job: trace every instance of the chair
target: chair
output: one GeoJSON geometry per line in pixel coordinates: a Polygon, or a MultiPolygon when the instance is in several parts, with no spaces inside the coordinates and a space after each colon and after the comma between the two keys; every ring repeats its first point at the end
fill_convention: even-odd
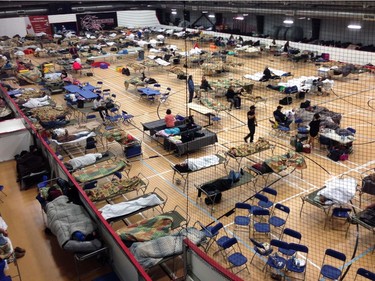
{"type": "Polygon", "coordinates": [[[122,110],[122,115],[123,123],[131,123],[133,120],[134,116],[132,115],[127,113],[126,111],[122,110]]]}
{"type": "Polygon", "coordinates": [[[231,239],[228,234],[225,228],[223,228],[223,229],[225,233],[226,234],[220,237],[220,238],[216,240],[216,245],[218,246],[218,250],[213,253],[213,255],[217,254],[217,253],[222,251],[224,250],[224,246],[226,242],[230,239],[231,239]]]}
{"type": "Polygon", "coordinates": [[[286,206],[279,203],[277,203],[274,208],[271,216],[269,222],[271,226],[276,229],[280,229],[280,234],[281,236],[282,232],[286,225],[287,220],[289,216],[290,211],[289,207],[286,206]]]}
{"type": "Polygon", "coordinates": [[[97,153],[98,150],[96,146],[96,141],[94,137],[88,137],[86,140],[85,153],[86,155],[87,150],[95,149],[97,153]]]}
{"type": "Polygon", "coordinates": [[[214,124],[219,124],[220,120],[221,122],[221,117],[220,117],[217,115],[216,115],[212,117],[211,120],[213,123],[214,124]]]}
{"type": "MultiPolygon", "coordinates": [[[[273,269],[277,271],[283,270],[286,264],[286,259],[278,254],[278,251],[274,251],[274,254],[268,256],[267,260],[264,267],[265,271],[265,275],[266,273],[267,275],[268,269],[273,269]]],[[[287,250],[289,246],[286,242],[278,240],[272,239],[270,242],[271,247],[277,247],[278,249],[282,248],[287,250]]]]}
{"type": "Polygon", "coordinates": [[[263,205],[268,205],[268,197],[265,196],[265,195],[258,193],[256,193],[252,198],[253,205],[252,206],[251,213],[253,214],[254,211],[257,210],[263,209],[264,208],[260,206],[263,205]],[[258,203],[254,202],[256,200],[258,200],[258,203]],[[255,205],[256,204],[258,205],[255,205]]]}
{"type": "Polygon", "coordinates": [[[336,251],[332,249],[326,249],[318,279],[322,278],[321,277],[321,276],[327,279],[334,280],[339,280],[342,274],[342,269],[344,266],[346,260],[346,256],[343,253],[336,251]],[[326,263],[329,258],[330,260],[330,264],[326,264],[326,263]],[[332,265],[333,262],[337,263],[339,265],[332,265]]]}
{"type": "Polygon", "coordinates": [[[48,177],[47,175],[43,175],[42,177],[42,181],[41,182],[37,184],[37,187],[38,189],[46,187],[48,184],[48,177]]]}
{"type": "Polygon", "coordinates": [[[276,200],[277,195],[277,191],[275,189],[268,187],[264,187],[260,192],[260,193],[267,194],[268,201],[261,201],[261,199],[258,203],[258,207],[259,206],[263,208],[267,209],[271,208],[276,200]],[[270,199],[272,195],[272,200],[270,200],[270,199]]]}
{"type": "Polygon", "coordinates": [[[244,203],[236,203],[235,205],[235,209],[234,228],[234,232],[241,228],[247,228],[247,230],[250,234],[250,224],[251,220],[250,218],[251,208],[252,208],[250,204],[244,203]]]}
{"type": "MultiPolygon", "coordinates": [[[[297,244],[299,244],[302,238],[302,234],[299,232],[289,228],[285,228],[282,233],[281,240],[285,242],[297,244]]],[[[292,249],[286,249],[280,248],[279,251],[281,253],[284,255],[289,257],[294,255],[295,253],[296,252],[292,249]]]]}
{"type": "Polygon", "coordinates": [[[95,89],[101,90],[103,86],[103,81],[97,81],[95,89]]]}
{"type": "Polygon", "coordinates": [[[344,236],[347,236],[348,230],[350,226],[349,220],[351,211],[353,211],[349,208],[336,207],[334,208],[333,208],[331,216],[332,229],[337,230],[341,230],[339,229],[335,229],[334,226],[334,221],[343,221],[345,226],[346,223],[348,225],[346,229],[343,231],[346,231],[346,235],[344,236]]]}
{"type": "Polygon", "coordinates": [[[157,83],[153,85],[153,88],[156,90],[160,90],[161,86],[161,85],[157,83]]]}
{"type": "Polygon", "coordinates": [[[103,99],[110,98],[111,94],[111,90],[109,89],[104,89],[102,90],[103,98],[103,99]]]}
{"type": "Polygon", "coordinates": [[[115,171],[113,174],[113,176],[111,180],[113,181],[114,180],[117,178],[119,180],[123,179],[122,178],[122,173],[118,171],[115,171]]]}
{"type": "Polygon", "coordinates": [[[97,119],[97,115],[95,114],[88,114],[90,115],[86,115],[86,122],[89,122],[91,120],[96,120],[97,119]]]}
{"type": "Polygon", "coordinates": [[[242,253],[239,245],[237,239],[233,237],[228,240],[224,243],[223,242],[223,247],[224,251],[229,251],[233,250],[235,252],[223,258],[227,259],[225,260],[231,265],[227,268],[229,269],[235,274],[237,274],[243,270],[246,269],[249,273],[250,274],[249,268],[247,266],[247,259],[242,253]],[[243,268],[237,271],[234,271],[234,268],[242,267],[243,265],[243,268]]]}
{"type": "Polygon", "coordinates": [[[287,246],[289,246],[289,250],[293,250],[296,254],[287,260],[285,268],[286,272],[290,272],[294,274],[291,276],[287,274],[286,273],[286,277],[290,278],[297,279],[305,280],[306,275],[306,271],[308,256],[308,249],[309,248],[304,245],[292,243],[291,243],[287,246]],[[296,274],[301,275],[303,275],[299,278],[297,278],[296,274]]]}
{"type": "Polygon", "coordinates": [[[207,253],[209,249],[216,240],[217,235],[218,236],[220,229],[224,228],[223,227],[223,224],[221,223],[220,222],[215,225],[211,226],[205,226],[199,221],[198,221],[194,224],[198,224],[201,228],[201,230],[205,235],[207,239],[206,240],[201,246],[203,247],[205,252],[207,253]]]}
{"type": "Polygon", "coordinates": [[[251,243],[252,241],[253,246],[254,254],[251,260],[250,259],[250,263],[251,265],[255,256],[263,257],[267,257],[273,252],[273,248],[268,244],[269,247],[267,249],[264,243],[261,243],[256,240],[252,238],[250,238],[251,243]]]}
{"type": "Polygon", "coordinates": [[[261,234],[265,234],[268,236],[270,233],[270,226],[269,222],[270,214],[269,210],[265,209],[257,209],[252,212],[253,216],[253,220],[252,218],[253,224],[253,237],[255,237],[255,234],[259,233],[261,234]]]}
{"type": "Polygon", "coordinates": [[[363,268],[358,268],[354,281],[357,281],[357,277],[360,276],[372,281],[375,281],[375,273],[369,271],[363,268]]]}
{"type": "Polygon", "coordinates": [[[270,124],[271,122],[272,131],[274,135],[279,137],[284,136],[288,136],[290,132],[290,128],[284,126],[270,119],[269,120],[270,124]]]}
{"type": "Polygon", "coordinates": [[[89,189],[91,189],[97,187],[97,185],[98,181],[96,180],[92,181],[91,181],[84,184],[83,187],[84,190],[89,189]]]}

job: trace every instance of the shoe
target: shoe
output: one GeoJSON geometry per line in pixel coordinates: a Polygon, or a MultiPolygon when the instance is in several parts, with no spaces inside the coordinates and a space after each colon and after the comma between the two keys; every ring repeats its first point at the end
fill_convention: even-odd
{"type": "Polygon", "coordinates": [[[198,96],[193,97],[196,98],[198,98],[198,96]]]}
{"type": "Polygon", "coordinates": [[[18,247],[17,246],[14,250],[15,252],[20,253],[24,253],[27,251],[25,249],[18,247]]]}
{"type": "Polygon", "coordinates": [[[247,137],[244,137],[244,140],[246,144],[248,139],[247,137]]]}
{"type": "Polygon", "coordinates": [[[240,168],[240,174],[243,175],[244,175],[244,171],[243,168],[240,168]]]}
{"type": "Polygon", "coordinates": [[[16,259],[22,258],[25,254],[26,253],[23,253],[15,252],[15,255],[16,259]]]}

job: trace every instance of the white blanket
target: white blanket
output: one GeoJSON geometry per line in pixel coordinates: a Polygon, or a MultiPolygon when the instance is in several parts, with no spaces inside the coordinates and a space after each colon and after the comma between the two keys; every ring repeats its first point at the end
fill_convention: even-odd
{"type": "Polygon", "coordinates": [[[354,196],[356,191],[357,183],[355,179],[353,178],[333,178],[335,179],[328,180],[325,184],[326,187],[317,193],[317,195],[321,195],[332,201],[335,204],[345,204],[349,202],[354,196]]]}
{"type": "Polygon", "coordinates": [[[211,155],[202,157],[196,159],[192,158],[187,159],[186,162],[188,164],[188,168],[192,171],[196,171],[210,166],[217,165],[219,162],[219,158],[215,155],[211,155]]]}
{"type": "Polygon", "coordinates": [[[50,104],[49,100],[49,96],[45,95],[47,96],[45,96],[41,98],[30,98],[27,102],[23,104],[23,106],[29,108],[33,108],[45,106],[50,104]]]}
{"type": "MultiPolygon", "coordinates": [[[[87,139],[89,137],[96,136],[95,132],[91,132],[86,135],[82,136],[81,137],[74,140],[73,140],[66,142],[60,142],[55,139],[51,139],[51,141],[58,145],[62,145],[67,144],[77,143],[87,139]]],[[[75,134],[76,135],[83,134],[83,132],[75,134]]]]}
{"type": "Polygon", "coordinates": [[[149,195],[149,196],[136,199],[136,200],[118,203],[119,204],[108,204],[98,210],[103,213],[102,214],[102,215],[106,220],[111,218],[123,216],[132,213],[141,209],[148,206],[155,206],[164,203],[154,194],[149,195]]]}
{"type": "Polygon", "coordinates": [[[74,158],[69,160],[68,163],[71,165],[74,170],[78,168],[84,167],[95,163],[97,160],[98,159],[102,158],[102,154],[100,153],[91,153],[83,156],[77,157],[74,158]]]}

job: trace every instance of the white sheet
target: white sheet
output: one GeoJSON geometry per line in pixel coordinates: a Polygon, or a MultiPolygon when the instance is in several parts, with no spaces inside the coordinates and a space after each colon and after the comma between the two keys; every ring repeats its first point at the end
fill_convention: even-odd
{"type": "Polygon", "coordinates": [[[166,66],[170,65],[170,63],[160,58],[156,59],[155,62],[157,62],[159,65],[166,66]]]}
{"type": "Polygon", "coordinates": [[[49,96],[45,95],[47,96],[45,96],[41,98],[30,98],[27,102],[23,104],[23,106],[29,108],[33,108],[45,106],[50,104],[49,100],[49,96]]]}
{"type": "MultiPolygon", "coordinates": [[[[58,145],[62,145],[67,144],[77,143],[81,141],[85,140],[89,137],[96,136],[95,132],[92,132],[88,134],[88,135],[80,137],[80,138],[70,141],[66,142],[60,142],[54,139],[51,139],[51,141],[58,145]]],[[[74,135],[80,134],[82,134],[85,132],[81,132],[74,135]]]]}
{"type": "Polygon", "coordinates": [[[126,202],[122,202],[117,204],[108,204],[98,210],[103,213],[102,214],[102,215],[106,220],[112,218],[126,215],[132,213],[141,209],[148,206],[154,206],[159,205],[163,203],[155,194],[148,195],[150,196],[140,198],[136,200],[126,202]]]}
{"type": "Polygon", "coordinates": [[[326,187],[317,193],[317,195],[321,195],[327,198],[336,204],[345,204],[349,202],[354,196],[356,191],[357,183],[355,179],[353,178],[336,178],[326,181],[325,185],[326,187]]]}
{"type": "Polygon", "coordinates": [[[250,74],[246,74],[245,73],[244,78],[253,80],[254,81],[259,81],[263,76],[263,72],[256,72],[258,73],[250,74]]]}
{"type": "Polygon", "coordinates": [[[186,162],[187,163],[190,170],[192,171],[196,171],[210,166],[217,165],[219,162],[219,158],[215,155],[210,155],[208,156],[204,156],[196,159],[192,158],[187,159],[186,162]]]}
{"type": "Polygon", "coordinates": [[[74,158],[69,160],[68,162],[72,167],[74,169],[87,166],[95,163],[97,160],[98,159],[102,158],[102,154],[100,153],[91,153],[83,156],[77,157],[74,158]]]}

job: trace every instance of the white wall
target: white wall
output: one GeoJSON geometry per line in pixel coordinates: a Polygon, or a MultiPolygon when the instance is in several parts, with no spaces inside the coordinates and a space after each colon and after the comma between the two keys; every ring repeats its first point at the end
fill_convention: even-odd
{"type": "Polygon", "coordinates": [[[156,11],[146,10],[142,11],[121,11],[117,12],[117,14],[118,26],[133,27],[146,27],[159,26],[160,24],[156,16],[156,11]]]}
{"type": "Polygon", "coordinates": [[[17,34],[18,34],[23,37],[27,34],[26,31],[25,17],[17,17],[15,18],[10,18],[0,19],[0,35],[5,35],[11,37],[12,37],[17,34]]]}

